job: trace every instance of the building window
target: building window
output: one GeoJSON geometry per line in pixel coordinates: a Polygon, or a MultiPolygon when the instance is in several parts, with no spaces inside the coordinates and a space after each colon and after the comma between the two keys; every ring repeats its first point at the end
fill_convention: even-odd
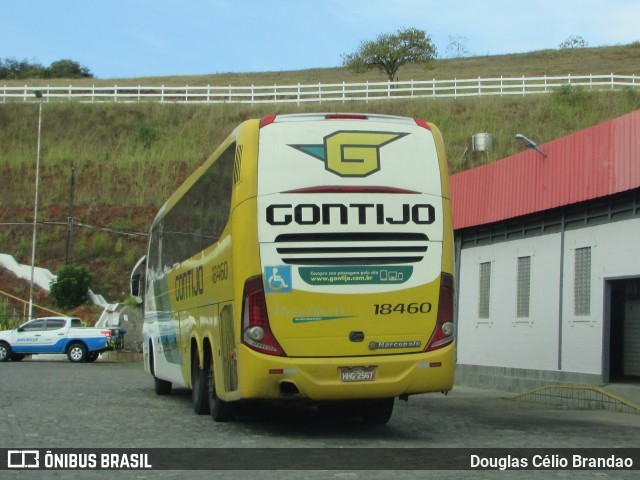
{"type": "Polygon", "coordinates": [[[577,316],[590,316],[591,290],[591,247],[575,248],[574,284],[574,314],[577,316]]]}
{"type": "Polygon", "coordinates": [[[530,301],[531,279],[531,259],[530,255],[525,257],[518,257],[517,262],[517,318],[528,318],[530,314],[530,301]]]}
{"type": "Polygon", "coordinates": [[[479,280],[479,295],[478,314],[479,318],[485,319],[489,318],[490,308],[490,294],[491,272],[491,262],[480,263],[479,280]]]}

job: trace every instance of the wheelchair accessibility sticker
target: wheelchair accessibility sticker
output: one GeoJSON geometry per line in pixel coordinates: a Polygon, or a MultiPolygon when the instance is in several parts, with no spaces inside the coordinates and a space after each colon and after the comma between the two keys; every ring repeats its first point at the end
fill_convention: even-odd
{"type": "Polygon", "coordinates": [[[266,266],[264,270],[265,286],[265,293],[290,293],[292,290],[292,277],[291,266],[287,265],[280,265],[276,266],[266,266]]]}

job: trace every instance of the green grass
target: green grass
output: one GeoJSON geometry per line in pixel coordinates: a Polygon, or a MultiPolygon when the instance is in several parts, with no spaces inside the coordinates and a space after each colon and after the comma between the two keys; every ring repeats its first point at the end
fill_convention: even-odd
{"type": "MultiPolygon", "coordinates": [[[[554,75],[623,74],[640,74],[640,41],[632,44],[589,48],[548,50],[506,55],[479,56],[457,59],[436,59],[430,68],[409,65],[401,68],[398,75],[400,81],[419,80],[489,77],[509,77],[554,75]]],[[[386,81],[386,76],[376,71],[359,74],[339,67],[340,52],[336,52],[336,67],[332,68],[291,71],[240,73],[222,73],[184,76],[113,79],[45,80],[21,80],[0,82],[0,86],[47,86],[92,86],[139,86],[208,86],[289,85],[323,83],[349,83],[386,81]]]]}
{"type": "MultiPolygon", "coordinates": [[[[47,103],[43,105],[40,193],[40,220],[66,222],[72,168],[75,172],[74,219],[87,224],[134,232],[146,232],[158,207],[241,121],[274,113],[294,113],[318,111],[354,111],[420,117],[436,124],[443,133],[452,173],[517,153],[524,147],[512,137],[519,132],[541,144],[640,108],[640,89],[599,92],[568,86],[552,94],[541,95],[443,99],[385,100],[365,103],[279,104],[250,105],[112,104],[47,103]],[[482,132],[493,133],[493,149],[485,155],[470,153],[472,135],[482,132]]],[[[0,191],[0,222],[25,222],[23,227],[0,226],[0,252],[12,254],[25,263],[29,262],[33,205],[38,106],[33,103],[0,103],[0,164],[2,184],[0,191]]],[[[463,78],[601,73],[639,74],[640,42],[625,46],[580,49],[573,51],[543,51],[524,54],[437,61],[433,70],[423,71],[416,67],[400,70],[400,79],[463,78]]],[[[92,265],[95,292],[122,297],[128,281],[129,269],[144,252],[144,239],[76,227],[73,236],[73,261],[92,265]]],[[[338,68],[300,71],[145,79],[73,81],[77,84],[217,85],[253,85],[379,81],[385,79],[374,71],[362,76],[338,68]]],[[[65,227],[41,226],[37,263],[55,270],[64,263],[65,227]]]]}
{"type": "MultiPolygon", "coordinates": [[[[571,86],[549,95],[442,99],[396,100],[361,103],[324,103],[320,105],[264,105],[260,106],[208,105],[110,104],[91,105],[62,103],[46,105],[43,113],[40,200],[43,206],[65,205],[68,201],[71,170],[75,170],[75,206],[93,206],[158,207],[183,179],[206,159],[216,146],[243,120],[272,113],[289,113],[321,110],[340,111],[351,109],[371,113],[382,113],[424,118],[436,124],[443,131],[452,174],[488,158],[474,159],[462,155],[470,148],[473,133],[488,132],[494,135],[494,147],[487,160],[495,160],[515,153],[523,147],[512,138],[518,131],[542,143],[640,108],[640,94],[634,91],[594,92],[571,86]]],[[[0,131],[0,163],[11,180],[11,186],[0,191],[0,205],[26,207],[33,203],[33,194],[37,112],[33,105],[7,104],[0,107],[0,123],[9,127],[0,131]]]]}

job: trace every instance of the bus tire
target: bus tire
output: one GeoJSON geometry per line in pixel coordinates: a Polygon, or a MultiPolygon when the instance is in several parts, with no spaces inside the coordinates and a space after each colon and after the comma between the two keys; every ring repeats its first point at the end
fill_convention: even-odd
{"type": "Polygon", "coordinates": [[[362,409],[362,418],[365,423],[373,425],[385,425],[390,419],[392,415],[395,401],[394,397],[393,398],[379,399],[365,400],[362,409]]]}
{"type": "Polygon", "coordinates": [[[199,415],[210,413],[209,406],[207,382],[208,376],[208,362],[205,357],[205,368],[200,368],[198,352],[197,349],[194,353],[191,368],[192,396],[192,401],[194,412],[199,415]]]}
{"type": "Polygon", "coordinates": [[[360,410],[360,404],[361,403],[347,400],[342,401],[326,401],[318,403],[317,406],[320,415],[326,418],[335,419],[341,419],[349,417],[359,416],[360,410]]]}
{"type": "Polygon", "coordinates": [[[235,418],[237,411],[236,405],[232,402],[226,402],[217,397],[215,383],[213,355],[209,355],[209,359],[207,371],[207,393],[210,413],[213,420],[217,422],[225,422],[233,420],[235,418]]]}

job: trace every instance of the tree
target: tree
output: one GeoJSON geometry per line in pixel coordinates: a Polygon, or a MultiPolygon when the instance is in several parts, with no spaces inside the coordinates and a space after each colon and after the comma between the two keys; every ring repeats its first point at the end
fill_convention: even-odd
{"type": "Polygon", "coordinates": [[[392,34],[380,34],[374,41],[363,41],[356,52],[343,55],[343,66],[352,70],[359,72],[376,68],[387,75],[388,81],[394,81],[399,68],[410,63],[419,63],[427,65],[437,56],[436,48],[425,31],[414,28],[403,28],[392,34]]]}
{"type": "Polygon", "coordinates": [[[3,60],[0,58],[0,79],[9,79],[13,80],[17,79],[38,78],[93,78],[93,75],[87,67],[81,65],[76,61],[65,59],[53,62],[49,67],[45,67],[39,63],[25,59],[19,60],[12,58],[7,58],[3,60]]]}
{"type": "Polygon", "coordinates": [[[455,36],[449,36],[449,42],[446,50],[448,58],[461,58],[469,56],[470,52],[467,50],[466,46],[468,39],[464,36],[457,35],[455,36]]]}
{"type": "Polygon", "coordinates": [[[67,310],[74,308],[84,303],[88,297],[88,290],[90,286],[91,280],[88,270],[85,266],[75,266],[71,264],[62,267],[57,274],[57,278],[50,283],[50,290],[49,294],[53,297],[56,304],[60,307],[67,310]]]}
{"type": "Polygon", "coordinates": [[[586,48],[589,44],[579,35],[570,35],[566,40],[559,44],[559,48],[564,49],[568,48],[572,50],[576,48],[586,48]]]}
{"type": "Polygon", "coordinates": [[[88,68],[75,61],[67,59],[59,60],[52,63],[47,70],[47,76],[50,78],[92,78],[93,76],[88,68]]]}
{"type": "Polygon", "coordinates": [[[16,79],[37,78],[43,78],[45,74],[46,68],[39,63],[30,61],[26,59],[20,60],[13,58],[7,58],[3,60],[0,58],[0,79],[8,79],[12,80],[16,79]]]}

